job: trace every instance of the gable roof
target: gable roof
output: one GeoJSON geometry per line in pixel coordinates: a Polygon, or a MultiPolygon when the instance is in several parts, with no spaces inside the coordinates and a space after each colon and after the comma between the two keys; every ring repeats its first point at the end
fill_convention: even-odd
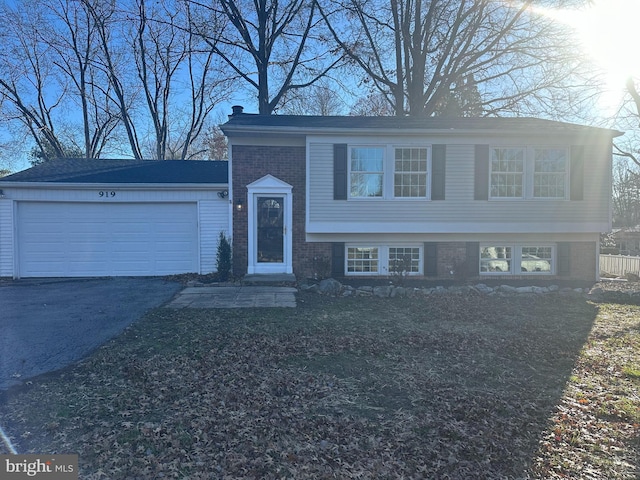
{"type": "Polygon", "coordinates": [[[234,113],[221,128],[225,134],[232,136],[259,132],[287,132],[293,134],[332,133],[362,133],[369,131],[379,133],[381,129],[391,133],[447,133],[462,132],[485,133],[547,133],[602,134],[614,137],[624,133],[614,130],[580,125],[571,123],[527,117],[452,117],[368,116],[317,116],[295,115],[264,115],[240,113],[234,113]]]}
{"type": "Polygon", "coordinates": [[[159,161],[147,160],[142,161],[132,160],[81,159],[61,159],[49,161],[14,174],[0,178],[0,183],[11,182],[25,182],[107,184],[111,183],[119,184],[228,184],[228,161],[218,161],[172,160],[159,161]]]}

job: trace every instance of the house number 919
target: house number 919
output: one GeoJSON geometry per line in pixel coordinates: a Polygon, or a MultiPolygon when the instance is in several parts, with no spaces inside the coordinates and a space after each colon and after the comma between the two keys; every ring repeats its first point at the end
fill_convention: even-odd
{"type": "Polygon", "coordinates": [[[115,197],[116,193],[115,191],[99,191],[98,193],[99,197],[104,198],[108,198],[115,197]]]}

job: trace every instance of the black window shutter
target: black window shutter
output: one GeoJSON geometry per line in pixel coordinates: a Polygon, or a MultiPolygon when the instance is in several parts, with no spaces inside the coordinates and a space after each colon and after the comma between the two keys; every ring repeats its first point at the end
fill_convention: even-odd
{"type": "Polygon", "coordinates": [[[468,277],[477,277],[479,274],[480,251],[479,250],[480,246],[479,242],[466,242],[466,251],[467,273],[468,277]]]}
{"type": "Polygon", "coordinates": [[[475,173],[474,196],[474,200],[488,200],[489,192],[489,145],[484,145],[480,144],[475,146],[475,173]]]}
{"type": "Polygon", "coordinates": [[[424,242],[424,275],[427,276],[433,277],[437,276],[437,242],[424,242]]]}
{"type": "Polygon", "coordinates": [[[332,252],[331,269],[331,273],[333,277],[343,277],[345,273],[345,243],[337,242],[332,244],[332,252]]]}
{"type": "Polygon", "coordinates": [[[571,153],[570,176],[570,200],[584,200],[584,146],[571,146],[571,153]]]}
{"type": "Polygon", "coordinates": [[[431,200],[445,200],[446,158],[446,145],[442,144],[437,144],[432,146],[432,168],[431,191],[431,200]]]}
{"type": "Polygon", "coordinates": [[[558,263],[557,268],[557,276],[569,276],[571,272],[570,257],[570,243],[566,242],[562,242],[557,244],[557,259],[558,263]]]}
{"type": "Polygon", "coordinates": [[[347,144],[334,144],[334,200],[346,200],[347,198],[348,173],[347,156],[347,144]]]}

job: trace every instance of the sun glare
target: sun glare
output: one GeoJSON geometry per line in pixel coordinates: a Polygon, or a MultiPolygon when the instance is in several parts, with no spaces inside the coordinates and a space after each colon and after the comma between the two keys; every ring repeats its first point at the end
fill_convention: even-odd
{"type": "Polygon", "coordinates": [[[603,73],[605,91],[601,97],[600,108],[611,113],[620,106],[626,82],[630,76],[640,78],[640,52],[638,48],[640,37],[637,28],[637,23],[640,18],[640,0],[594,0],[589,6],[576,10],[563,9],[565,10],[535,9],[540,13],[566,25],[575,31],[584,57],[590,59],[603,73]]]}

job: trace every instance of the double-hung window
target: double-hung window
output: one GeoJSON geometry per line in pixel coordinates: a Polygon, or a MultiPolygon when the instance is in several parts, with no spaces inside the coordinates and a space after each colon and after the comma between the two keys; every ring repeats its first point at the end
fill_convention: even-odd
{"type": "Polygon", "coordinates": [[[497,199],[566,199],[568,194],[568,149],[560,147],[491,147],[490,152],[490,198],[497,199]]]}
{"type": "Polygon", "coordinates": [[[351,146],[349,150],[349,198],[382,198],[389,199],[398,198],[421,199],[429,198],[430,192],[429,176],[430,172],[430,148],[423,146],[397,146],[388,144],[377,146],[351,146]]]}
{"type": "Polygon", "coordinates": [[[567,150],[560,148],[536,148],[534,151],[534,171],[533,194],[534,198],[557,198],[564,199],[566,195],[567,150]]]}
{"type": "Polygon", "coordinates": [[[384,149],[380,147],[352,147],[350,153],[350,196],[363,198],[378,197],[383,197],[384,165],[384,149]]]}
{"type": "Polygon", "coordinates": [[[522,198],[524,193],[524,182],[525,162],[526,152],[524,148],[491,148],[491,197],[498,198],[522,198]]]}
{"type": "Polygon", "coordinates": [[[545,274],[547,275],[555,273],[555,261],[556,249],[555,245],[536,245],[526,244],[520,245],[498,244],[480,245],[480,274],[485,275],[495,274],[506,275],[535,274],[545,274]]]}
{"type": "Polygon", "coordinates": [[[427,195],[428,153],[426,148],[395,148],[394,163],[394,197],[425,198],[427,195]]]}

